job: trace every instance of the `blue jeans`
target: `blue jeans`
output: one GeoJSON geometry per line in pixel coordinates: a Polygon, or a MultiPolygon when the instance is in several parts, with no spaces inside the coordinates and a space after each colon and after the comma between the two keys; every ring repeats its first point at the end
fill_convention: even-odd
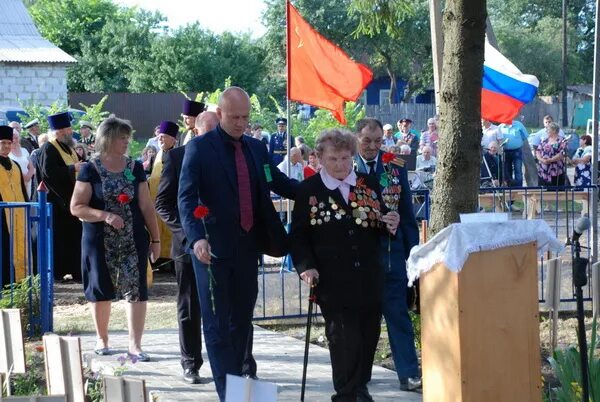
{"type": "Polygon", "coordinates": [[[522,186],[523,181],[522,168],[523,161],[522,160],[522,150],[520,147],[519,149],[509,150],[504,149],[505,160],[504,167],[505,179],[510,187],[518,187],[522,186]],[[513,177],[513,172],[514,174],[514,180],[513,177]]]}

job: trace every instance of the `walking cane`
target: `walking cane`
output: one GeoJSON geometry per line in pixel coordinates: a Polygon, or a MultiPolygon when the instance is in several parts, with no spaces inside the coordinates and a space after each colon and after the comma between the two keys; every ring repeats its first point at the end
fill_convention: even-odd
{"type": "Polygon", "coordinates": [[[312,320],[312,316],[313,306],[315,298],[314,293],[314,288],[318,282],[317,278],[313,278],[310,286],[309,299],[308,311],[307,324],[305,346],[304,356],[303,371],[301,391],[301,397],[300,401],[304,402],[305,391],[307,370],[309,348],[310,342],[310,335],[312,320]]]}

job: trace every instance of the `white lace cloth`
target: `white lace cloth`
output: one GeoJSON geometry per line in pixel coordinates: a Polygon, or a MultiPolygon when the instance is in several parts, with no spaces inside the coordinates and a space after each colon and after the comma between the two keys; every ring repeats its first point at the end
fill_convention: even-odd
{"type": "Polygon", "coordinates": [[[429,271],[436,263],[442,263],[453,272],[460,272],[470,253],[523,244],[536,241],[539,255],[548,250],[558,253],[565,247],[556,238],[553,231],[544,220],[516,220],[507,222],[493,223],[458,223],[452,224],[438,233],[425,244],[412,248],[407,264],[407,273],[410,286],[423,273],[429,271]]]}

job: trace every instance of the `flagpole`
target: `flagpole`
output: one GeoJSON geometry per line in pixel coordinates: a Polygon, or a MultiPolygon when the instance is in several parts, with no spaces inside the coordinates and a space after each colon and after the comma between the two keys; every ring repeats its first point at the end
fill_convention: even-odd
{"type": "MultiPolygon", "coordinates": [[[[286,106],[287,130],[286,141],[287,163],[287,167],[288,177],[291,176],[291,164],[290,155],[291,143],[292,123],[290,109],[291,111],[290,92],[290,58],[289,39],[290,35],[289,12],[289,0],[285,0],[286,12],[286,68],[287,72],[286,91],[286,106]]],[[[288,228],[291,223],[291,202],[288,198],[287,203],[287,220],[288,228]]]]}

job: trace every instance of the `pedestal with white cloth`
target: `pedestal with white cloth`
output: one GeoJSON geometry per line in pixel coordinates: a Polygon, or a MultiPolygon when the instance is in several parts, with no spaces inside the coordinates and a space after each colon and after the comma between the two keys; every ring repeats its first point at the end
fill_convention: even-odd
{"type": "Polygon", "coordinates": [[[498,223],[455,223],[441,231],[427,243],[412,250],[407,266],[410,283],[420,276],[422,340],[423,402],[541,401],[541,376],[539,334],[537,257],[546,250],[561,251],[563,247],[544,220],[521,220],[498,223]]]}

